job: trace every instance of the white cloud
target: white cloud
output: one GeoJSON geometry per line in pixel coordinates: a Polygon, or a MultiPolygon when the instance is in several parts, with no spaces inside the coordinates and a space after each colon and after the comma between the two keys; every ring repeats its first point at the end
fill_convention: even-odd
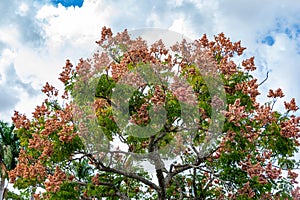
{"type": "Polygon", "coordinates": [[[27,13],[29,9],[28,5],[25,3],[21,3],[17,12],[17,14],[22,15],[20,16],[25,16],[27,13]]]}
{"type": "Polygon", "coordinates": [[[16,56],[14,52],[9,49],[6,49],[2,51],[2,54],[0,58],[0,71],[1,77],[0,84],[6,82],[8,78],[6,75],[6,70],[8,67],[14,60],[16,56]]]}
{"type": "Polygon", "coordinates": [[[20,34],[17,28],[11,25],[12,26],[7,25],[9,26],[3,27],[1,29],[0,36],[0,40],[3,44],[4,43],[8,45],[12,45],[10,46],[15,47],[18,45],[18,40],[15,39],[19,38],[19,34],[20,34]]]}
{"type": "MultiPolygon", "coordinates": [[[[0,20],[0,42],[1,60],[12,60],[0,69],[3,84],[3,79],[8,77],[4,69],[9,66],[13,66],[19,79],[24,83],[30,83],[33,88],[37,90],[47,81],[60,85],[56,77],[67,58],[76,63],[80,57],[89,57],[97,45],[93,42],[100,38],[101,27],[105,25],[111,27],[114,32],[121,31],[126,28],[130,30],[151,27],[173,30],[193,39],[200,37],[206,32],[211,39],[213,35],[222,31],[234,40],[240,40],[248,48],[246,52],[249,56],[255,54],[259,70],[256,74],[260,80],[264,79],[267,70],[272,70],[268,80],[263,88],[279,86],[283,88],[288,97],[296,96],[300,99],[297,85],[299,73],[298,66],[300,40],[293,25],[300,24],[298,11],[300,8],[300,4],[290,1],[279,2],[267,0],[262,2],[257,0],[252,1],[224,0],[215,1],[193,0],[183,0],[155,1],[147,2],[131,0],[129,1],[85,0],[81,8],[77,7],[70,7],[66,8],[61,5],[56,7],[50,4],[34,3],[28,0],[20,2],[15,0],[8,3],[1,1],[0,10],[3,16],[0,20]],[[271,35],[275,41],[273,47],[260,43],[267,35],[271,35]],[[293,38],[288,37],[284,32],[286,26],[293,32],[293,38]],[[13,59],[9,56],[7,52],[13,52],[13,59]],[[282,26],[279,31],[278,24],[282,26]]],[[[31,98],[26,95],[22,93],[24,98],[31,98]]],[[[7,85],[0,85],[3,88],[7,85]]]]}
{"type": "Polygon", "coordinates": [[[261,48],[259,50],[259,54],[261,55],[261,59],[265,59],[264,60],[270,72],[268,81],[266,83],[266,87],[274,89],[283,88],[286,95],[286,100],[290,100],[291,98],[296,96],[300,100],[299,86],[300,82],[299,80],[300,74],[300,65],[298,60],[300,60],[300,56],[297,52],[297,44],[293,40],[289,39],[287,35],[283,34],[278,34],[273,38],[275,38],[275,42],[273,46],[261,45],[261,48]]]}
{"type": "Polygon", "coordinates": [[[45,32],[47,39],[48,44],[53,43],[50,45],[60,45],[70,41],[75,42],[79,42],[86,37],[91,37],[98,38],[101,27],[105,25],[110,24],[110,18],[115,12],[111,6],[107,5],[102,1],[84,1],[82,8],[76,7],[71,7],[65,8],[60,3],[58,7],[54,7],[53,5],[46,5],[41,8],[37,13],[36,18],[42,22],[42,26],[45,32]]]}

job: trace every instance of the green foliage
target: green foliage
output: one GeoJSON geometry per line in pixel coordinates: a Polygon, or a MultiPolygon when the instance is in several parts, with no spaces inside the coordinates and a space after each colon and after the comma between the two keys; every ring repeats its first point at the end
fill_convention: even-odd
{"type": "Polygon", "coordinates": [[[98,82],[95,93],[95,97],[103,98],[107,99],[111,99],[112,90],[115,86],[115,83],[112,78],[104,74],[102,74],[99,79],[98,82]]]}
{"type": "Polygon", "coordinates": [[[0,163],[2,163],[2,161],[5,165],[7,170],[11,170],[12,169],[16,166],[17,160],[16,160],[18,156],[19,152],[19,140],[17,136],[13,131],[14,129],[14,125],[9,126],[8,123],[6,123],[2,121],[0,121],[0,163]]]}

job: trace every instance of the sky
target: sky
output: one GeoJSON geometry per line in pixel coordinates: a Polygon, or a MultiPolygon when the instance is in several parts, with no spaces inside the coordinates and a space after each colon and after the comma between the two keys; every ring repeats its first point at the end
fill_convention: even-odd
{"type": "Polygon", "coordinates": [[[148,28],[157,28],[174,31],[193,39],[200,38],[205,32],[210,39],[218,33],[223,32],[234,41],[242,40],[242,45],[247,46],[246,57],[255,56],[258,70],[254,75],[261,81],[265,78],[267,72],[270,72],[268,80],[261,86],[262,100],[266,97],[268,88],[275,89],[282,88],[286,96],[283,100],[278,102],[278,109],[282,108],[283,101],[289,101],[292,97],[296,97],[296,101],[300,106],[300,63],[300,2],[289,0],[276,1],[272,0],[253,0],[249,1],[231,0],[168,0],[164,1],[158,0],[149,1],[143,0],[112,1],[106,0],[0,0],[0,120],[10,121],[15,109],[30,117],[36,105],[40,105],[45,96],[41,92],[41,88],[47,81],[61,89],[62,85],[57,79],[66,59],[70,59],[73,64],[77,63],[80,58],[89,58],[96,47],[95,41],[99,39],[102,26],[112,27],[113,32],[123,31],[126,27],[129,30],[148,28]]]}

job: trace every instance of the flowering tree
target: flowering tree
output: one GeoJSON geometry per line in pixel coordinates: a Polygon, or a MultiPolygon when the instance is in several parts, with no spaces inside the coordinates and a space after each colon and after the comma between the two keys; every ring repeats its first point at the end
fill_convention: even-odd
{"type": "Polygon", "coordinates": [[[210,42],[205,35],[201,39],[190,42],[186,40],[175,44],[168,50],[160,39],[150,46],[141,38],[132,39],[126,30],[113,36],[111,29],[104,27],[102,31],[101,40],[96,41],[100,48],[91,59],[82,60],[74,68],[68,59],[59,78],[65,84],[65,91],[60,95],[57,89],[47,83],[42,90],[47,96],[44,102],[34,110],[32,120],[16,111],[13,120],[20,140],[21,148],[16,168],[9,172],[10,181],[19,189],[32,188],[33,192],[38,187],[45,189],[44,193],[35,194],[35,199],[175,199],[300,199],[299,188],[295,186],[297,175],[295,171],[299,164],[293,157],[297,151],[300,119],[292,114],[298,109],[294,99],[284,103],[286,111],[281,113],[272,109],[276,100],[284,96],[281,89],[270,89],[268,96],[271,100],[264,104],[258,103],[256,99],[259,94],[258,88],[261,84],[250,73],[255,70],[254,57],[243,60],[239,65],[233,61],[235,57],[242,56],[245,48],[238,42],[233,43],[221,33],[210,42]]]}

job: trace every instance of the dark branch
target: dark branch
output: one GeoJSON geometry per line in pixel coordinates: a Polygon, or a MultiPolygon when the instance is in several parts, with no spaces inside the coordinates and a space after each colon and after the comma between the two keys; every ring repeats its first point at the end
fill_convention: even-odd
{"type": "Polygon", "coordinates": [[[146,185],[147,185],[152,188],[158,191],[160,191],[160,189],[157,185],[141,176],[140,176],[135,173],[128,172],[121,170],[120,170],[113,168],[107,167],[106,167],[99,169],[99,170],[107,172],[111,172],[122,175],[126,177],[135,179],[139,181],[140,181],[146,185]]]}
{"type": "Polygon", "coordinates": [[[160,191],[160,189],[157,185],[141,176],[137,175],[136,173],[126,172],[126,171],[113,168],[109,167],[106,167],[102,162],[95,159],[92,154],[87,154],[87,155],[91,161],[95,164],[96,169],[101,170],[99,171],[112,172],[121,175],[125,176],[126,177],[135,179],[156,190],[159,191],[160,191]]]}
{"type": "Polygon", "coordinates": [[[258,86],[262,85],[268,78],[269,71],[268,70],[266,77],[258,86]]]}

